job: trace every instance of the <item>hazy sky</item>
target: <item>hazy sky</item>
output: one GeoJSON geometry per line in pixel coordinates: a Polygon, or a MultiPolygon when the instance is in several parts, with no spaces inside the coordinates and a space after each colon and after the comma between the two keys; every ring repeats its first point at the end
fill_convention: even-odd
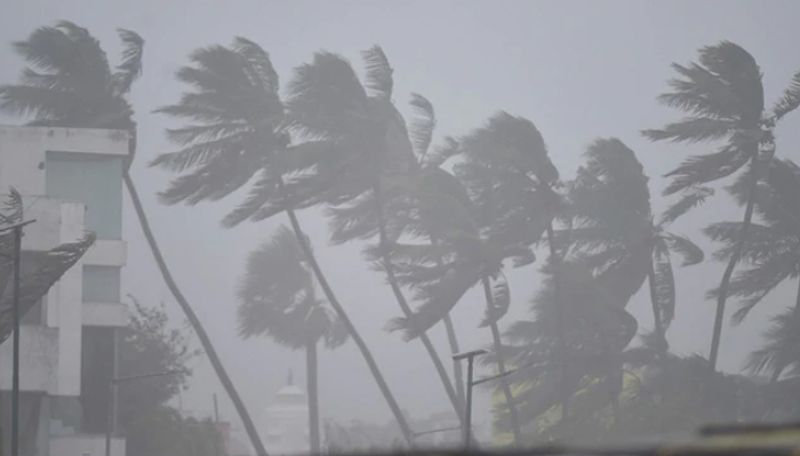
{"type": "MultiPolygon", "coordinates": [[[[196,47],[229,42],[237,34],[255,41],[269,51],[283,82],[290,80],[292,67],[310,60],[314,51],[323,49],[343,54],[361,71],[360,51],[379,43],[395,68],[395,103],[405,113],[410,92],[422,93],[434,103],[439,121],[436,136],[461,134],[479,125],[499,108],[528,118],[538,125],[562,174],[569,178],[580,163],[582,150],[596,137],[617,136],[636,151],[651,178],[655,207],[664,207],[659,194],[664,182],[660,177],[693,150],[707,148],[649,143],[637,133],[642,129],[660,126],[680,115],[654,102],[672,75],[669,63],[693,60],[699,47],[727,39],[742,45],[756,57],[764,73],[767,100],[774,101],[800,66],[799,2],[789,1],[454,1],[193,1],[159,0],[119,1],[5,0],[0,21],[0,82],[14,81],[23,65],[6,43],[24,38],[35,28],[66,18],[90,29],[115,63],[119,49],[115,27],[132,28],[146,39],[144,74],[135,86],[132,98],[139,127],[138,155],[134,173],[158,239],[182,289],[197,310],[255,417],[259,416],[292,367],[302,382],[303,354],[287,352],[264,339],[241,340],[236,336],[235,289],[247,252],[270,235],[285,217],[224,231],[217,222],[236,199],[192,207],[164,207],[154,197],[170,176],[145,166],[158,153],[172,150],[162,131],[172,121],[151,111],[176,100],[183,89],[173,75],[196,47]]],[[[387,319],[400,312],[381,276],[368,270],[361,260],[358,246],[328,247],[325,222],[318,214],[302,213],[301,217],[337,293],[377,356],[378,361],[403,407],[416,417],[450,407],[419,342],[408,343],[382,329],[387,319]]],[[[322,352],[320,372],[322,412],[325,417],[388,420],[390,415],[353,343],[334,352],[322,352]]],[[[676,273],[679,290],[677,317],[668,336],[677,353],[707,353],[714,305],[702,295],[719,280],[723,266],[711,262],[676,273]]],[[[152,261],[130,207],[125,212],[125,235],[129,242],[129,264],[124,273],[124,289],[148,303],[165,302],[178,323],[180,316],[152,261]]],[[[721,366],[735,371],[769,315],[789,304],[790,290],[778,290],[748,321],[723,335],[721,366]]],[[[476,329],[484,308],[480,295],[472,292],[459,304],[454,315],[463,349],[478,347],[490,341],[488,331],[476,329]]],[[[224,395],[204,358],[198,360],[191,389],[181,398],[184,408],[203,414],[210,413],[214,391],[224,395]]],[[[525,316],[538,282],[534,266],[510,273],[513,311],[501,323],[525,316]]],[[[692,236],[706,246],[697,229],[711,221],[738,216],[738,211],[719,198],[676,225],[675,230],[692,236]]],[[[778,155],[798,160],[800,116],[794,114],[778,131],[778,155]]],[[[645,292],[638,295],[630,307],[644,329],[652,326],[645,292]]],[[[480,421],[488,419],[486,396],[481,394],[475,409],[480,421]]],[[[447,359],[442,328],[432,334],[447,359]]],[[[234,411],[223,398],[222,414],[232,418],[234,411]]]]}

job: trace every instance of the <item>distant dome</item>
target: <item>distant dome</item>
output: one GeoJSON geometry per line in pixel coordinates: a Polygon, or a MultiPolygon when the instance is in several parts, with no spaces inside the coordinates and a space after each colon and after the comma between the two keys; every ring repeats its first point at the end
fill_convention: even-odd
{"type": "Polygon", "coordinates": [[[274,405],[283,404],[306,404],[306,398],[305,393],[302,389],[295,385],[290,384],[282,387],[277,393],[274,400],[274,405]]]}
{"type": "Polygon", "coordinates": [[[290,371],[288,376],[287,383],[277,391],[270,405],[265,409],[260,421],[260,430],[266,438],[265,443],[269,452],[275,456],[305,454],[309,453],[308,408],[306,394],[303,389],[295,385],[290,371]]]}

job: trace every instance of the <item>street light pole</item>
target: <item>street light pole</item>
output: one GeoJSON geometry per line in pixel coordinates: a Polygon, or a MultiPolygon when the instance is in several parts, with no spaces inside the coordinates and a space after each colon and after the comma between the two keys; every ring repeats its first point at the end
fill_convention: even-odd
{"type": "Polygon", "coordinates": [[[464,445],[465,451],[469,451],[471,440],[472,393],[474,384],[473,381],[473,366],[475,357],[486,354],[488,352],[483,349],[478,349],[453,355],[452,357],[455,362],[463,359],[467,359],[468,367],[466,384],[467,382],[466,403],[464,433],[464,445]]]}
{"type": "Polygon", "coordinates": [[[117,385],[121,383],[133,381],[146,378],[159,377],[178,374],[183,371],[178,370],[172,370],[168,371],[141,374],[123,377],[113,377],[109,382],[109,399],[107,409],[107,422],[105,436],[105,456],[111,456],[111,444],[112,428],[116,418],[116,399],[115,390],[117,385]]]}
{"type": "Polygon", "coordinates": [[[1,228],[0,232],[12,230],[14,239],[13,268],[14,279],[13,290],[12,319],[13,328],[12,345],[12,411],[11,452],[11,456],[19,456],[19,397],[20,391],[19,370],[20,348],[20,287],[21,279],[20,275],[21,269],[21,245],[23,229],[26,225],[33,223],[36,220],[28,220],[9,226],[1,228]]]}

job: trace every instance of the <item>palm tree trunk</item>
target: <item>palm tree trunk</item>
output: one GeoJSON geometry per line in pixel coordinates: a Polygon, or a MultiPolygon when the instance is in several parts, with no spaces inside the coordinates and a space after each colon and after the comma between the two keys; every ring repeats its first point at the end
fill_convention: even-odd
{"type": "MultiPolygon", "coordinates": [[[[497,361],[499,380],[509,411],[515,446],[519,447],[522,443],[520,423],[513,395],[505,375],[506,371],[505,362],[499,328],[496,322],[491,322],[490,326],[492,334],[495,353],[497,361]]],[[[482,281],[487,307],[489,309],[494,309],[494,304],[488,277],[484,275],[482,281]]]]}
{"type": "Polygon", "coordinates": [[[709,359],[709,363],[712,370],[716,369],[724,316],[729,284],[736,265],[741,256],[742,251],[747,238],[747,234],[751,225],[758,179],[757,167],[758,161],[757,155],[754,155],[750,162],[748,190],[746,206],[742,225],[738,235],[737,243],[724,272],[718,291],[717,304],[712,337],[709,359]]]}
{"type": "Polygon", "coordinates": [[[657,296],[655,271],[652,260],[652,258],[648,265],[648,280],[651,303],[654,321],[654,329],[659,339],[660,346],[659,347],[659,356],[664,356],[666,353],[666,342],[665,333],[657,304],[657,296]]]}
{"type": "Polygon", "coordinates": [[[356,329],[346,312],[339,302],[321,269],[301,228],[295,212],[291,209],[287,209],[286,212],[299,243],[314,273],[316,279],[323,291],[327,299],[347,329],[349,334],[357,346],[366,362],[370,371],[400,428],[404,438],[409,445],[413,447],[413,434],[404,415],[392,393],[367,345],[356,329]]]}
{"type": "Polygon", "coordinates": [[[558,358],[560,362],[561,378],[559,390],[561,410],[561,423],[565,423],[568,418],[568,410],[570,394],[568,382],[568,373],[567,356],[565,340],[565,329],[560,287],[561,261],[560,257],[558,256],[552,221],[548,221],[547,228],[548,244],[551,264],[554,268],[553,281],[553,294],[554,304],[556,308],[557,344],[558,358]]]}
{"type": "Polygon", "coordinates": [[[178,303],[199,339],[200,343],[210,362],[220,382],[234,405],[257,456],[267,456],[266,450],[259,436],[256,428],[243,402],[238,393],[201,322],[178,287],[164,259],[153,233],[133,181],[129,173],[126,170],[123,174],[124,181],[132,202],[144,235],[162,276],[173,297],[178,303]]]}
{"type": "MultiPolygon", "coordinates": [[[[466,403],[465,388],[462,363],[453,359],[453,372],[456,391],[460,406],[459,408],[464,414],[464,404],[466,403]]],[[[443,319],[452,356],[461,352],[455,329],[449,312],[443,319]]],[[[437,260],[437,266],[441,268],[444,262],[440,256],[437,260]]],[[[431,241],[434,246],[438,246],[438,242],[435,238],[431,237],[431,241]]]]}
{"type": "MultiPolygon", "coordinates": [[[[383,213],[383,201],[380,186],[380,184],[376,184],[374,188],[376,200],[379,236],[379,247],[383,265],[387,275],[387,279],[393,292],[397,302],[406,317],[410,317],[413,313],[405,298],[396,278],[391,260],[391,254],[386,233],[386,228],[383,213]]],[[[449,377],[440,358],[428,336],[425,332],[421,332],[419,337],[434,365],[449,399],[462,427],[464,426],[464,418],[459,401],[449,377]]]]}
{"type": "Polygon", "coordinates": [[[309,424],[310,450],[312,455],[317,455],[321,453],[320,446],[320,431],[318,391],[317,356],[317,340],[312,340],[307,343],[306,350],[306,375],[309,415],[309,424]]]}
{"type": "MultiPolygon", "coordinates": [[[[463,370],[461,363],[458,361],[453,361],[453,370],[456,389],[460,404],[465,404],[465,396],[463,370]]],[[[444,322],[452,355],[455,354],[460,353],[460,350],[456,334],[452,320],[449,313],[444,317],[444,322]]]]}

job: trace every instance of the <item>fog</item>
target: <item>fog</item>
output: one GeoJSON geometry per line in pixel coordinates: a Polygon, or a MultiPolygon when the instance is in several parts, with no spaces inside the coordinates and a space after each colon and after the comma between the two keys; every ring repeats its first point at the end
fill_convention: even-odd
{"type": "MultiPolygon", "coordinates": [[[[499,109],[530,120],[541,133],[562,181],[570,181],[585,162],[584,151],[598,138],[616,137],[635,153],[647,176],[653,213],[659,215],[670,202],[661,194],[670,179],[664,176],[690,155],[710,152],[718,146],[712,142],[689,144],[648,140],[640,131],[662,127],[684,116],[677,110],[659,103],[655,98],[670,89],[666,81],[677,76],[670,64],[696,62],[698,49],[729,39],[754,55],[763,75],[765,107],[773,106],[800,67],[799,3],[791,1],[681,1],[659,2],[623,1],[385,1],[293,2],[253,1],[104,1],[6,0],[0,12],[0,84],[14,83],[25,65],[9,44],[27,38],[34,29],[66,19],[90,30],[115,65],[122,49],[116,28],[132,29],[145,40],[142,76],[134,83],[129,99],[137,126],[136,159],[131,169],[154,232],[177,283],[197,313],[253,418],[258,422],[291,372],[296,385],[305,386],[304,350],[290,350],[265,337],[239,337],[236,296],[249,254],[289,222],[284,214],[227,229],[220,222],[247,194],[246,186],[220,201],[165,205],[156,196],[178,175],[147,164],[159,155],[179,149],[165,136],[165,129],[184,126],[189,123],[154,110],[175,103],[190,88],[174,76],[197,48],[218,44],[228,46],[237,35],[252,40],[268,52],[286,94],[296,66],[311,62],[316,51],[325,50],[344,56],[361,78],[365,75],[361,52],[378,44],[393,68],[392,101],[407,122],[415,115],[408,103],[413,92],[426,96],[437,113],[432,145],[443,145],[445,136],[461,137],[483,126],[499,109]]],[[[403,411],[414,420],[453,410],[420,340],[403,341],[401,331],[387,332],[387,321],[402,315],[383,271],[376,270],[363,258],[364,240],[331,245],[328,218],[318,206],[297,213],[330,285],[370,349],[403,411]]],[[[701,232],[711,222],[741,220],[742,210],[723,189],[727,181],[719,181],[715,196],[671,225],[670,231],[691,238],[706,252],[703,263],[683,269],[675,259],[676,313],[667,335],[671,354],[708,356],[716,303],[704,295],[718,284],[726,263],[711,258],[718,246],[701,232]]],[[[393,417],[355,344],[350,340],[336,350],[319,349],[319,396],[322,421],[389,423],[393,417]]],[[[125,193],[122,237],[128,244],[128,262],[122,271],[122,296],[129,294],[148,306],[164,302],[172,326],[184,328],[193,348],[200,347],[162,278],[125,193]]],[[[737,297],[729,297],[717,369],[739,374],[773,315],[794,304],[796,280],[788,279],[766,297],[740,325],[731,325],[729,316],[739,307],[737,297]]],[[[247,441],[234,409],[205,356],[197,355],[189,363],[193,371],[186,388],[169,403],[194,417],[213,416],[213,395],[218,395],[220,416],[234,423],[239,441],[247,441]]],[[[515,321],[531,318],[531,300],[542,287],[541,268],[549,257],[545,242],[536,248],[537,262],[521,268],[504,267],[511,295],[509,311],[498,323],[506,331],[515,321]]],[[[478,327],[486,312],[481,284],[471,288],[450,312],[463,350],[492,347],[489,329],[478,327]]],[[[777,157],[800,162],[800,116],[789,114],[775,129],[777,157]]],[[[637,338],[654,329],[649,290],[645,283],[624,307],[638,322],[637,338]]],[[[475,387],[474,420],[479,438],[491,442],[492,406],[488,387],[475,387]]],[[[444,327],[438,323],[428,333],[449,373],[452,366],[444,327]]],[[[496,373],[494,366],[479,364],[477,378],[496,373]]],[[[18,125],[24,121],[6,113],[0,119],[1,124],[18,125]]]]}

